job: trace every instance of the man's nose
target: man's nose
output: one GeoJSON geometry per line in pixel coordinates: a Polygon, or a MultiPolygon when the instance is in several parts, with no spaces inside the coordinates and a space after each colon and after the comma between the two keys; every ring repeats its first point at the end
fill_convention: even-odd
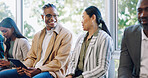
{"type": "Polygon", "coordinates": [[[55,17],[53,16],[51,16],[50,20],[55,21],[55,17]]]}

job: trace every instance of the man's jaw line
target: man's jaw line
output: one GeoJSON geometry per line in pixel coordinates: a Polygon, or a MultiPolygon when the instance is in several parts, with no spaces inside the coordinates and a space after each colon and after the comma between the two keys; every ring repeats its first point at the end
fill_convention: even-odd
{"type": "MultiPolygon", "coordinates": [[[[57,26],[51,27],[50,25],[46,24],[46,26],[47,30],[51,30],[51,29],[56,27],[57,26]]],[[[56,22],[51,22],[49,23],[54,23],[55,26],[56,22]]]]}

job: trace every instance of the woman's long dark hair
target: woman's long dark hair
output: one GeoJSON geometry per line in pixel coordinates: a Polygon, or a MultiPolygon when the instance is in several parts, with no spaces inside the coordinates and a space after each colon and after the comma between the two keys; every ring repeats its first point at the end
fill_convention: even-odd
{"type": "Polygon", "coordinates": [[[94,6],[91,6],[85,9],[86,13],[90,16],[88,17],[92,17],[93,13],[96,17],[96,21],[99,27],[100,23],[102,23],[102,30],[104,30],[107,34],[111,36],[111,35],[103,19],[102,18],[101,13],[98,8],[94,6]]]}
{"type": "MultiPolygon", "coordinates": [[[[0,22],[0,27],[9,28],[14,28],[14,30],[13,35],[17,38],[23,38],[28,39],[26,38],[22,35],[17,27],[17,26],[13,19],[12,19],[8,17],[4,19],[3,19],[1,23],[0,22]]],[[[10,45],[11,38],[9,38],[4,42],[6,46],[6,52],[4,53],[8,53],[8,52],[11,46],[10,45]]],[[[6,54],[5,54],[6,56],[8,55],[6,54]]]]}

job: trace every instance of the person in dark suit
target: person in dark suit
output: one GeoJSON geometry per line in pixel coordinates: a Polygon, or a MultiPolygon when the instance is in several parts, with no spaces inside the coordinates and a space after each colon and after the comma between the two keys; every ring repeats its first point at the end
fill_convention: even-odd
{"type": "Polygon", "coordinates": [[[137,6],[137,13],[139,24],[140,25],[135,25],[128,27],[125,29],[122,41],[121,48],[120,62],[118,72],[118,78],[148,78],[148,53],[147,55],[148,49],[148,0],[139,0],[137,6]]]}

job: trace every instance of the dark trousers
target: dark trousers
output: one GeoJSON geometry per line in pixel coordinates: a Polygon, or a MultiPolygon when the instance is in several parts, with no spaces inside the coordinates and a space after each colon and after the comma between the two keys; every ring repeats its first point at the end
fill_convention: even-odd
{"type": "Polygon", "coordinates": [[[83,71],[78,69],[76,69],[74,77],[78,77],[78,76],[82,75],[83,71]]]}

